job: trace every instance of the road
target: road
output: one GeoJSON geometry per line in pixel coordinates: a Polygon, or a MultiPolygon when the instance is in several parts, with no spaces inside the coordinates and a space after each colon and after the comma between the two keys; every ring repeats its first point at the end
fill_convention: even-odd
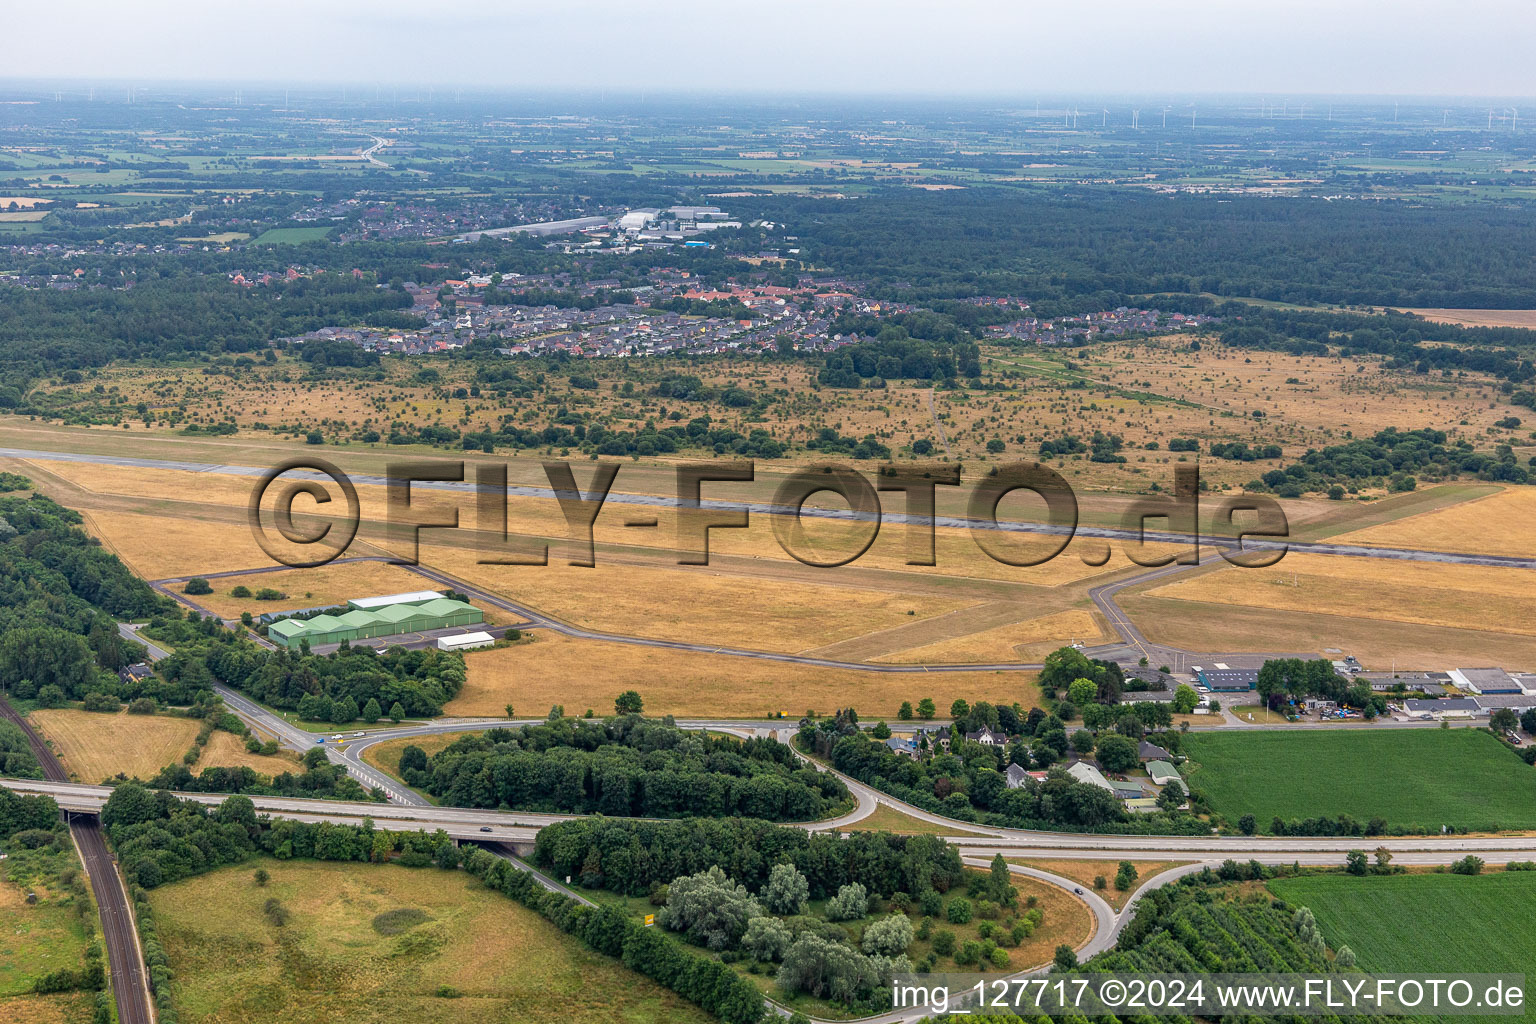
{"type": "MultiPolygon", "coordinates": [[[[840,661],[792,654],[692,643],[592,630],[568,623],[514,602],[438,570],[420,565],[401,565],[407,570],[438,586],[455,590],[476,603],[489,606],[519,617],[513,627],[524,629],[544,629],[574,638],[637,646],[737,657],[822,668],[886,674],[921,674],[926,673],[1039,671],[1040,663],[953,664],[939,665],[890,665],[840,661]]],[[[174,590],[174,586],[193,577],[175,577],[150,582],[156,589],[201,612],[206,611],[174,590]]],[[[287,567],[279,565],[203,575],[206,580],[222,575],[241,576],[293,571],[287,567]]],[[[393,562],[386,556],[354,556],[336,561],[341,564],[352,562],[393,562]]],[[[425,638],[403,646],[424,646],[432,641],[425,638]]]]}
{"type": "MultiPolygon", "coordinates": [[[[1386,845],[1400,864],[1444,864],[1473,852],[1492,862],[1533,858],[1536,836],[1421,836],[1369,838],[1095,835],[998,828],[957,823],[883,794],[824,765],[816,766],[841,777],[855,798],[855,809],[834,820],[799,824],[809,831],[845,830],[885,805],[917,819],[956,830],[943,839],[958,848],[966,865],[982,867],[999,853],[1006,858],[1166,860],[1190,862],[1145,880],[1118,914],[1098,894],[1070,879],[1024,865],[1009,864],[1013,873],[1067,890],[1086,905],[1096,922],[1091,937],[1077,952],[1082,960],[1112,947],[1133,915],[1137,901],[1146,892],[1186,874],[1229,858],[1275,864],[1339,865],[1345,852],[1366,845],[1386,845]]],[[[518,722],[482,719],[411,724],[377,730],[334,744],[324,743],[328,756],[366,784],[386,789],[390,803],[357,803],[277,797],[251,797],[260,812],[300,820],[358,824],[365,818],[388,830],[442,829],[459,840],[478,842],[532,874],[541,885],[592,906],[590,901],[519,860],[513,853],[528,850],[543,826],[575,816],[438,807],[366,763],[362,755],[371,746],[388,740],[522,724],[518,722]]],[[[315,746],[318,736],[296,728],[242,695],[220,686],[228,707],[254,727],[299,750],[315,746]]],[[[111,789],[58,781],[0,780],[17,791],[49,793],[65,807],[88,811],[105,803],[111,789]]],[[[710,720],[678,721],[681,727],[759,736],[790,728],[788,721],[749,722],[710,720]]],[[[909,1009],[866,1018],[862,1024],[908,1024],[927,1014],[909,1009]]],[[[223,797],[209,794],[177,794],[183,798],[216,805],[223,797]]],[[[1014,976],[1026,976],[1048,970],[1044,965],[1014,976]]],[[[780,1017],[787,1013],[770,999],[769,1006],[780,1017]]]]}
{"type": "MultiPolygon", "coordinates": [[[[112,987],[117,1007],[119,1024],[152,1024],[154,1019],[147,975],[127,892],[115,861],[108,848],[95,818],[66,814],[72,839],[78,851],[98,906],[112,987]]],[[[68,775],[52,751],[22,717],[4,700],[0,698],[0,715],[21,728],[47,780],[39,785],[69,786],[68,775]]]]}

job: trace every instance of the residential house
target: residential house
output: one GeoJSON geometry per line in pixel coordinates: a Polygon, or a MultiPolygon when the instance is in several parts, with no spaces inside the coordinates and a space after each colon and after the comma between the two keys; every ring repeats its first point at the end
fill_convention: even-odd
{"type": "Polygon", "coordinates": [[[1006,742],[1006,735],[984,726],[982,730],[966,733],[964,738],[968,741],[979,743],[985,746],[1003,746],[1006,742]]]}

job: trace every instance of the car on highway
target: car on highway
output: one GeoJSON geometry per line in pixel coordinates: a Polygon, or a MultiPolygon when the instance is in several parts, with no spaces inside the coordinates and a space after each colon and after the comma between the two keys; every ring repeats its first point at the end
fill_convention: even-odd
{"type": "Polygon", "coordinates": [[[492,827],[488,826],[483,826],[479,828],[479,832],[485,833],[489,833],[493,831],[492,827]]]}
{"type": "Polygon", "coordinates": [[[1075,887],[1073,891],[1076,895],[1084,895],[1084,890],[1079,887],[1075,887]]]}

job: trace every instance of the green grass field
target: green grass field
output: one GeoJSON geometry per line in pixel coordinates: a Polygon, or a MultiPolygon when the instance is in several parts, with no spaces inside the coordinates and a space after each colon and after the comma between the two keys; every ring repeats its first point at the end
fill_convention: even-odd
{"type": "MultiPolygon", "coordinates": [[[[1330,948],[1348,945],[1356,955],[1358,967],[1369,973],[1418,973],[1431,976],[1439,972],[1498,973],[1526,973],[1536,960],[1536,930],[1529,926],[1536,909],[1536,872],[1499,872],[1477,876],[1427,874],[1368,877],[1333,875],[1278,879],[1269,883],[1270,890],[1292,905],[1310,907],[1330,948]]],[[[1536,1019],[1536,1011],[1527,1010],[1526,1020],[1536,1019]]]]}
{"type": "MultiPolygon", "coordinates": [[[[60,872],[70,870],[80,875],[79,861],[66,839],[62,851],[7,849],[7,861],[0,867],[0,997],[30,993],[36,979],[56,969],[79,967],[88,944],[84,924],[75,906],[75,897],[59,881],[60,872]],[[36,903],[26,902],[27,893],[37,894],[36,903]]],[[[94,907],[88,907],[87,916],[94,917],[94,907]]],[[[0,1013],[0,1020],[15,1019],[0,1013]]]]}
{"type": "Polygon", "coordinates": [[[253,244],[295,244],[324,239],[331,227],[312,226],[310,227],[289,227],[269,229],[256,238],[253,244]]]}
{"type": "Polygon", "coordinates": [[[1184,768],[1191,788],[1204,794],[1213,810],[1233,821],[1245,813],[1255,814],[1261,831],[1268,831],[1274,817],[1290,820],[1348,814],[1363,823],[1379,815],[1391,826],[1436,831],[1444,824],[1474,830],[1536,828],[1536,773],[1487,732],[1466,728],[1446,730],[1393,729],[1320,732],[1295,730],[1189,734],[1182,750],[1193,762],[1184,768]]]}
{"type": "Polygon", "coordinates": [[[615,961],[592,952],[535,913],[483,886],[465,873],[385,865],[259,860],[158,888],[150,894],[158,926],[175,974],[175,999],[183,1022],[322,1024],[332,1022],[441,1024],[492,1021],[522,1024],[677,1021],[683,1024],[705,1024],[714,1018],[615,961]],[[285,925],[274,925],[263,909],[270,898],[279,899],[290,915],[285,925]],[[251,874],[260,865],[272,874],[268,886],[256,887],[251,874]]]}

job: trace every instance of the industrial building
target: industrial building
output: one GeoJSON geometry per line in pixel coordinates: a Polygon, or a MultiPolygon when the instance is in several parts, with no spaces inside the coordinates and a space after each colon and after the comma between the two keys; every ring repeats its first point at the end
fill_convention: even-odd
{"type": "Polygon", "coordinates": [[[450,599],[437,592],[425,591],[348,601],[348,610],[339,614],[323,613],[307,619],[289,618],[273,622],[268,628],[268,637],[273,643],[292,649],[307,641],[310,646],[358,641],[378,637],[472,625],[484,622],[484,617],[480,610],[464,602],[450,599]]]}
{"type": "Polygon", "coordinates": [[[1459,668],[1449,671],[1450,679],[1455,686],[1465,692],[1473,694],[1520,694],[1527,691],[1522,682],[1500,668],[1459,668]]]}
{"type": "Polygon", "coordinates": [[[1233,669],[1219,664],[1214,668],[1193,667],[1195,674],[1199,681],[1211,690],[1217,692],[1235,692],[1250,691],[1256,689],[1258,677],[1258,669],[1233,669]]]}
{"type": "Polygon", "coordinates": [[[460,651],[492,646],[497,641],[489,632],[477,631],[440,637],[436,640],[436,645],[439,650],[450,651],[460,651]]]}

